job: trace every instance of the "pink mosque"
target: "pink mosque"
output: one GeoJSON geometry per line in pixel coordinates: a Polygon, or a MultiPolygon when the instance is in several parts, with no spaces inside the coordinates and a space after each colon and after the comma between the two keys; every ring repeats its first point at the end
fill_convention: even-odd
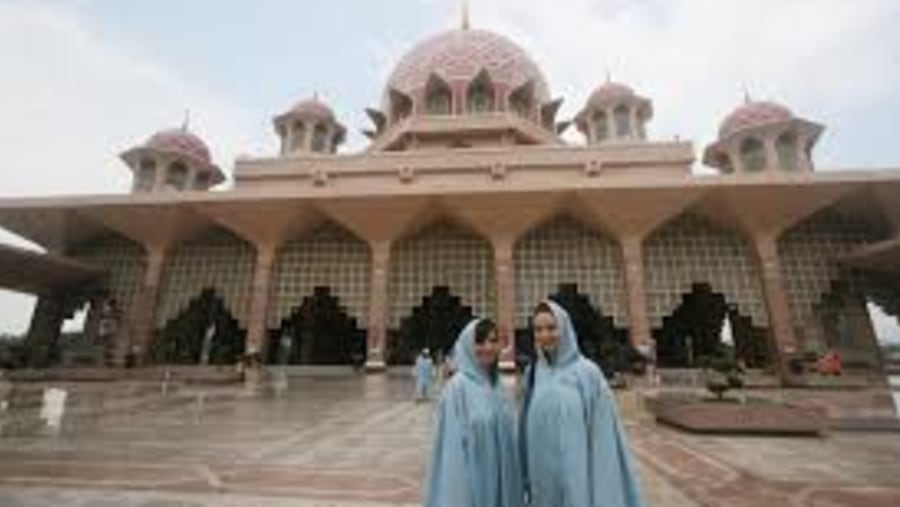
{"type": "Polygon", "coordinates": [[[530,309],[541,298],[556,298],[574,314],[584,351],[611,369],[621,355],[648,352],[659,368],[690,368],[719,343],[724,321],[729,324],[736,354],[751,367],[787,380],[789,360],[811,352],[839,350],[850,368],[878,369],[877,343],[866,305],[872,302],[894,317],[900,309],[900,199],[900,170],[865,169],[817,171],[813,154],[824,127],[775,102],[747,100],[723,116],[716,141],[702,150],[702,163],[716,171],[715,175],[694,175],[695,147],[690,141],[653,140],[646,129],[653,116],[653,101],[621,82],[600,83],[574,118],[559,118],[561,98],[553,96],[540,68],[516,43],[497,33],[465,27],[431,35],[410,49],[391,72],[378,106],[368,109],[367,146],[356,152],[341,151],[347,130],[328,105],[314,97],[301,101],[272,118],[281,149],[263,158],[238,158],[228,179],[203,141],[185,127],[161,131],[121,154],[122,166],[134,175],[131,191],[122,195],[0,199],[0,225],[46,248],[42,255],[9,247],[0,248],[0,286],[39,296],[26,339],[31,363],[40,366],[64,362],[61,323],[76,311],[88,308],[83,340],[95,351],[93,365],[229,365],[253,355],[265,363],[320,365],[363,364],[371,371],[409,362],[418,349],[444,350],[472,315],[491,316],[499,325],[507,366],[528,353],[530,309]],[[577,129],[577,143],[561,136],[567,129],[577,129]]]}

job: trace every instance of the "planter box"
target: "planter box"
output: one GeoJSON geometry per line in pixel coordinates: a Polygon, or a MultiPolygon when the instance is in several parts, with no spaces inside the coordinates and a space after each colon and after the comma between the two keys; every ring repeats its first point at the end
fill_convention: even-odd
{"type": "Polygon", "coordinates": [[[734,400],[717,401],[700,398],[665,397],[660,399],[648,400],[648,407],[658,421],[692,432],[706,433],[757,434],[788,435],[817,435],[825,432],[828,422],[825,409],[790,405],[752,398],[745,403],[740,403],[734,400]]]}

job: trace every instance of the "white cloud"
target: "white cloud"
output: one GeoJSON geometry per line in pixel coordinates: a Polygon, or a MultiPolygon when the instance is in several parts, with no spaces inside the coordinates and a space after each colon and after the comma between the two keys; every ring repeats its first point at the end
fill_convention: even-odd
{"type": "MultiPolygon", "coordinates": [[[[121,41],[105,39],[88,29],[81,15],[79,3],[20,2],[1,2],[0,7],[0,61],[4,64],[0,83],[0,150],[3,162],[0,196],[115,193],[127,192],[130,180],[128,169],[116,158],[119,152],[145,139],[155,131],[180,125],[186,108],[191,110],[191,128],[208,142],[217,161],[228,172],[236,152],[261,144],[258,130],[245,112],[211,89],[182,80],[176,72],[121,41]]],[[[0,290],[0,331],[23,332],[28,324],[33,298],[0,290]]],[[[0,241],[22,245],[21,240],[0,231],[0,241]]]]}
{"type": "MultiPolygon", "coordinates": [[[[627,82],[654,101],[655,114],[650,133],[662,139],[678,136],[696,141],[698,150],[714,137],[720,120],[741,101],[744,85],[755,98],[780,100],[801,115],[833,125],[838,118],[890,100],[900,81],[897,53],[900,3],[892,0],[868,0],[863,2],[786,0],[727,1],[719,0],[567,0],[563,2],[509,0],[478,1],[473,4],[473,24],[509,35],[528,49],[545,71],[555,94],[566,97],[563,114],[573,115],[609,69],[614,80],[627,82]]],[[[828,160],[843,138],[831,134],[818,152],[821,159],[828,160]]]]}

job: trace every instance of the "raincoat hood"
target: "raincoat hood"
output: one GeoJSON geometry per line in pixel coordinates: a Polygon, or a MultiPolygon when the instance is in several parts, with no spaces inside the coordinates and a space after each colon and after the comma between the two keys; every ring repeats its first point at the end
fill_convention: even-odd
{"type": "Polygon", "coordinates": [[[475,334],[476,328],[481,319],[473,319],[463,328],[458,337],[453,349],[452,357],[456,372],[464,374],[477,382],[488,382],[488,377],[485,371],[479,364],[475,354],[475,334]]]}
{"type": "Polygon", "coordinates": [[[556,365],[563,366],[569,364],[582,357],[573,323],[567,311],[562,308],[559,304],[551,300],[543,301],[550,307],[556,321],[559,337],[555,353],[556,357],[556,365]]]}

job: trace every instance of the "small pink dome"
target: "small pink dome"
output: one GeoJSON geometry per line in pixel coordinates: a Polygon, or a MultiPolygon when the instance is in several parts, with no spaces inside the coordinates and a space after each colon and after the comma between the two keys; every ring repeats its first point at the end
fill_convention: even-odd
{"type": "Polygon", "coordinates": [[[748,101],[736,109],[725,118],[719,129],[719,139],[725,138],[743,130],[764,125],[789,121],[795,118],[793,114],[787,107],[773,102],[763,101],[748,101]]]}
{"type": "Polygon", "coordinates": [[[543,75],[535,63],[523,49],[506,37],[484,30],[461,29],[442,32],[426,39],[415,46],[401,58],[389,78],[385,95],[392,88],[409,95],[426,86],[431,75],[435,74],[448,83],[455,80],[471,81],[484,69],[493,82],[505,85],[511,90],[531,81],[534,85],[535,98],[541,103],[549,102],[549,91],[543,75]]]}
{"type": "Polygon", "coordinates": [[[201,162],[205,165],[211,165],[211,156],[208,146],[197,136],[190,132],[185,128],[179,128],[161,131],[155,134],[144,144],[143,148],[156,150],[181,155],[194,160],[201,162]]]}
{"type": "Polygon", "coordinates": [[[321,101],[316,97],[303,100],[294,105],[285,115],[298,115],[311,116],[323,120],[335,122],[335,115],[333,111],[328,105],[321,101]]]}
{"type": "Polygon", "coordinates": [[[595,89],[588,100],[589,104],[607,104],[629,98],[636,96],[634,90],[630,87],[624,84],[608,81],[595,89]]]}

